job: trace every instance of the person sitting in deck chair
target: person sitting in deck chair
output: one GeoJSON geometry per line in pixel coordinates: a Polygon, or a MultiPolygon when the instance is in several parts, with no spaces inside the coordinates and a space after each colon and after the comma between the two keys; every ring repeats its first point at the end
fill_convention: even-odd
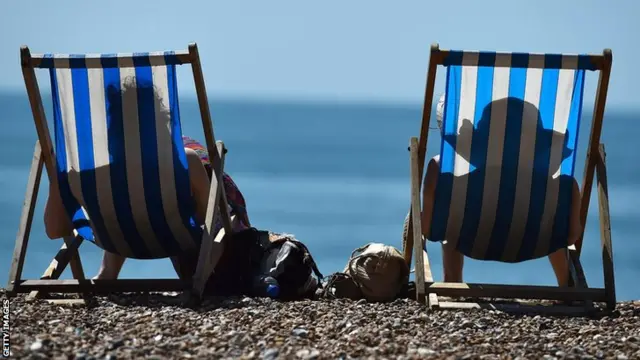
{"type": "MultiPolygon", "coordinates": [[[[492,171],[500,172],[501,160],[488,158],[487,144],[474,144],[471,140],[475,133],[489,132],[489,120],[492,112],[506,114],[506,123],[509,123],[509,112],[513,109],[520,109],[514,120],[522,118],[522,122],[533,122],[528,127],[536,130],[528,135],[541,142],[538,146],[532,145],[535,159],[541,159],[534,164],[521,166],[511,171],[514,177],[528,172],[520,170],[527,168],[533,184],[537,182],[546,182],[546,187],[552,184],[560,189],[560,197],[571,195],[570,207],[567,212],[569,217],[568,244],[573,245],[583,231],[579,219],[580,191],[574,176],[560,175],[560,164],[573,151],[565,146],[570,134],[562,134],[547,128],[541,122],[541,116],[536,106],[516,98],[506,98],[493,101],[484,109],[478,124],[473,124],[467,119],[462,119],[462,125],[458,125],[458,136],[448,140],[442,127],[445,97],[443,93],[437,106],[437,122],[445,141],[467,142],[472,144],[466,153],[456,152],[457,159],[469,162],[469,172],[455,177],[467,177],[467,184],[479,183],[473,177],[483,177],[485,173],[492,171]],[[548,162],[551,147],[561,146],[562,160],[545,168],[544,163],[545,155],[548,162]],[[549,167],[554,167],[553,171],[549,171],[549,167]],[[532,172],[531,168],[538,169],[532,172]]],[[[423,185],[422,235],[426,238],[430,238],[432,229],[432,219],[448,221],[446,214],[434,214],[439,195],[445,197],[450,195],[438,194],[443,191],[451,193],[452,173],[440,173],[440,154],[429,160],[423,185]]],[[[445,282],[462,282],[464,256],[454,243],[443,241],[443,266],[445,282]]],[[[559,286],[567,286],[569,279],[569,266],[565,249],[561,248],[549,255],[549,259],[553,268],[559,286]]],[[[508,137],[520,139],[520,129],[526,125],[506,128],[504,148],[500,154],[517,154],[521,152],[520,141],[507,141],[508,137]],[[515,129],[518,133],[510,134],[508,129],[515,129]]],[[[472,209],[480,211],[484,190],[467,188],[465,215],[472,209]]],[[[544,228],[551,234],[554,223],[553,218],[545,223],[541,215],[542,209],[537,209],[538,217],[538,228],[534,225],[523,225],[523,244],[536,235],[526,233],[530,230],[544,228]]],[[[460,236],[482,236],[490,237],[492,229],[484,229],[476,234],[463,227],[460,231],[460,236]]],[[[512,248],[514,255],[514,259],[522,249],[512,248]]],[[[496,225],[501,221],[500,214],[495,214],[496,225]]],[[[514,207],[527,206],[514,201],[514,207]]],[[[514,194],[517,189],[507,189],[514,194]]],[[[510,214],[502,221],[509,221],[510,214]]],[[[489,138],[486,134],[479,139],[489,138]]],[[[536,220],[527,219],[532,223],[536,220]]],[[[532,155],[531,162],[535,161],[532,155]]],[[[544,192],[538,195],[545,196],[544,192]]],[[[495,193],[489,195],[496,197],[495,193]]]]}
{"type": "MultiPolygon", "coordinates": [[[[191,192],[194,200],[195,208],[195,219],[201,226],[204,222],[209,195],[210,183],[213,173],[212,168],[206,148],[194,139],[182,136],[186,154],[191,192]]],[[[54,239],[72,235],[72,225],[64,215],[65,211],[59,189],[50,185],[44,215],[45,230],[48,237],[54,239]]],[[[239,220],[236,231],[241,230],[250,226],[244,198],[235,183],[227,174],[223,173],[222,177],[231,214],[237,215],[239,220]]],[[[105,251],[100,268],[94,279],[102,279],[106,280],[117,279],[126,258],[120,255],[105,251]]],[[[172,263],[180,279],[189,279],[193,276],[198,259],[198,252],[171,257],[172,263]]],[[[150,90],[144,88],[145,84],[138,84],[134,86],[115,91],[113,96],[126,96],[127,91],[139,91],[150,90]]],[[[221,219],[219,216],[215,228],[216,233],[223,227],[221,219]]]]}

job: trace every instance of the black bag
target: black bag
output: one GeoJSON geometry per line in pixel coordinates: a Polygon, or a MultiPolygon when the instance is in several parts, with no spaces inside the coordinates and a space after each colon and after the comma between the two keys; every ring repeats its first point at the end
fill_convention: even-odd
{"type": "MultiPolygon", "coordinates": [[[[278,282],[280,289],[279,298],[289,300],[312,297],[320,286],[320,281],[322,277],[307,247],[301,242],[289,236],[280,236],[271,242],[269,232],[250,228],[231,234],[227,234],[223,240],[224,244],[224,249],[214,271],[208,279],[205,290],[205,295],[224,296],[252,295],[254,279],[260,275],[268,275],[274,277],[278,282]]],[[[198,259],[197,253],[172,260],[181,278],[192,278],[198,259]]]]}
{"type": "Polygon", "coordinates": [[[217,264],[214,272],[209,278],[207,282],[205,293],[209,295],[226,296],[237,296],[249,294],[251,290],[251,286],[254,275],[255,267],[260,262],[262,255],[262,249],[260,243],[261,232],[254,228],[250,228],[231,234],[225,234],[223,254],[217,264]]]}
{"type": "Polygon", "coordinates": [[[284,300],[292,300],[304,298],[312,298],[321,286],[320,281],[323,277],[308,249],[303,243],[290,236],[280,236],[275,239],[269,239],[269,232],[263,232],[260,243],[263,249],[262,259],[257,274],[269,275],[277,280],[280,288],[280,298],[284,300]]]}

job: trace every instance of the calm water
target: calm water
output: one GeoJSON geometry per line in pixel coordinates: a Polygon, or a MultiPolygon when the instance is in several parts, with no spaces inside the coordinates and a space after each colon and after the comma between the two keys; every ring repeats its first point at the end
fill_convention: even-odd
{"type": "MultiPolygon", "coordinates": [[[[344,104],[303,104],[214,101],[212,111],[217,138],[224,140],[229,150],[225,167],[246,196],[251,221],[259,228],[292,233],[307,244],[325,274],[340,270],[345,264],[352,250],[368,242],[383,242],[400,248],[402,224],[409,205],[409,155],[407,149],[409,137],[419,134],[421,107],[344,104]]],[[[640,127],[639,113],[620,112],[609,108],[602,136],[607,148],[617,293],[620,300],[640,299],[640,287],[636,286],[640,271],[640,244],[634,236],[639,232],[637,202],[640,197],[640,169],[634,156],[640,127]]],[[[6,284],[36,134],[26,94],[0,94],[1,124],[3,130],[0,134],[0,283],[6,284]]],[[[466,261],[465,281],[494,283],[555,285],[552,269],[545,258],[516,265],[473,261],[466,261]]],[[[23,277],[38,278],[62,242],[49,240],[44,234],[42,218],[48,183],[45,176],[42,184],[23,277]]],[[[596,196],[592,198],[582,259],[590,286],[603,286],[596,196]]],[[[148,261],[128,261],[123,270],[122,277],[176,277],[168,260],[148,261]]],[[[184,133],[203,140],[197,105],[193,100],[183,99],[181,103],[184,133]]],[[[92,277],[97,270],[101,256],[100,249],[87,242],[81,249],[85,272],[92,277]]],[[[581,180],[590,115],[586,108],[581,132],[577,174],[581,180]]],[[[435,278],[442,279],[440,246],[430,243],[429,250],[435,278]]],[[[438,132],[431,132],[428,155],[436,155],[440,140],[438,132]]],[[[63,277],[70,278],[68,270],[63,277]]]]}

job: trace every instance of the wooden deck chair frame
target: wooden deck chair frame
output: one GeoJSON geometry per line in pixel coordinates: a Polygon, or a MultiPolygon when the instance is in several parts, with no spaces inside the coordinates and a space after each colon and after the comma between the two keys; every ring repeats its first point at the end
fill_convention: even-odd
{"type": "Polygon", "coordinates": [[[614,310],[616,302],[613,260],[605,154],[605,148],[600,139],[612,61],[612,51],[606,48],[601,55],[588,55],[599,72],[599,77],[582,184],[580,218],[582,225],[586,223],[592,187],[595,173],[597,179],[604,281],[604,288],[589,288],[579,259],[584,235],[584,226],[582,235],[575,245],[568,248],[567,254],[570,266],[571,287],[511,285],[433,282],[426,248],[421,232],[421,191],[435,82],[438,65],[442,65],[449,52],[445,50],[440,50],[438,44],[432,44],[430,52],[430,58],[427,77],[423,112],[419,139],[413,136],[410,140],[411,207],[405,225],[403,252],[406,261],[409,265],[415,255],[416,300],[433,308],[475,308],[484,307],[493,308],[500,307],[510,310],[533,311],[583,314],[595,311],[594,302],[605,302],[608,310],[614,310]],[[454,298],[475,298],[547,300],[576,301],[581,306],[544,306],[540,304],[520,302],[499,306],[490,303],[443,301],[438,296],[454,298]]]}
{"type": "Polygon", "coordinates": [[[224,235],[231,232],[236,219],[229,214],[222,179],[226,149],[222,141],[216,142],[214,134],[201,64],[197,44],[191,43],[186,50],[175,53],[183,64],[191,64],[199,107],[207,148],[215,175],[212,179],[206,213],[205,224],[197,268],[192,281],[176,279],[140,279],[90,280],[85,278],[78,250],[83,240],[81,237],[66,237],[62,246],[42,276],[39,280],[22,280],[22,272],[42,173],[43,165],[53,186],[57,186],[55,155],[36,77],[35,70],[43,59],[43,55],[32,55],[28,47],[24,46],[20,49],[22,71],[35,123],[38,138],[36,142],[10,271],[7,292],[10,297],[18,293],[31,292],[29,298],[43,298],[46,293],[75,293],[82,294],[83,300],[59,300],[51,299],[52,302],[68,302],[87,301],[91,294],[123,292],[176,291],[186,291],[189,300],[196,301],[202,296],[206,282],[222,253],[224,235]],[[68,264],[71,268],[74,280],[60,280],[59,278],[68,264]],[[214,233],[215,216],[222,216],[223,228],[219,233],[214,233]]]}

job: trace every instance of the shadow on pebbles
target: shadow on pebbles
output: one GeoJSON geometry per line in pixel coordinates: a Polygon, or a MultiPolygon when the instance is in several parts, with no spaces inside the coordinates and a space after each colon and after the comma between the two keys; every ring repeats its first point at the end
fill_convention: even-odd
{"type": "MultiPolygon", "coordinates": [[[[140,358],[153,359],[194,358],[272,359],[357,358],[446,359],[640,359],[640,303],[621,303],[613,314],[599,318],[513,315],[493,310],[438,311],[430,312],[416,302],[404,299],[384,304],[335,300],[289,302],[244,298],[208,299],[195,309],[179,307],[176,294],[165,293],[157,296],[122,295],[95,299],[95,306],[54,305],[40,301],[26,302],[23,295],[11,299],[10,330],[11,358],[98,359],[140,358]]],[[[0,298],[5,298],[3,290],[0,298]]]]}

